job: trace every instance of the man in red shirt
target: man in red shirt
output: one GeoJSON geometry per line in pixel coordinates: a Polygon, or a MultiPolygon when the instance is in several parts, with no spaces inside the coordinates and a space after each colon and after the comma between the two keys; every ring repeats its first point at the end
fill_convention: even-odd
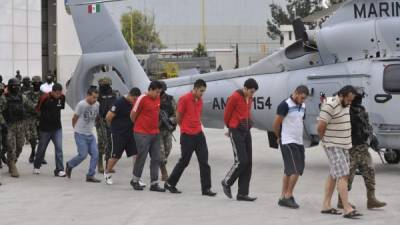
{"type": "Polygon", "coordinates": [[[148,91],[146,94],[140,96],[137,100],[131,112],[131,119],[134,124],[134,135],[138,152],[133,171],[133,179],[131,180],[131,184],[134,189],[140,191],[145,188],[139,184],[148,153],[151,159],[150,164],[150,172],[151,180],[150,191],[161,192],[165,192],[165,189],[158,186],[158,173],[160,161],[160,147],[159,124],[160,102],[160,94],[162,90],[162,84],[158,81],[152,81],[149,86],[148,91]]]}
{"type": "Polygon", "coordinates": [[[250,130],[252,126],[251,117],[251,109],[253,96],[258,89],[257,81],[251,78],[245,81],[243,89],[236,90],[228,99],[224,114],[224,121],[229,130],[228,135],[230,138],[232,143],[234,155],[234,164],[222,182],[222,185],[224,192],[228,198],[232,198],[231,187],[238,178],[238,188],[237,201],[254,201],[257,199],[248,196],[252,169],[252,140],[250,130]]]}
{"type": "Polygon", "coordinates": [[[203,106],[202,96],[206,90],[206,82],[200,79],[195,81],[193,90],[185,95],[180,97],[177,108],[177,121],[180,127],[181,133],[180,141],[181,145],[181,157],[176,165],[167,181],[164,185],[164,188],[168,190],[172,193],[181,193],[176,187],[179,180],[185,169],[188,165],[191,159],[193,152],[195,152],[199,162],[200,170],[202,195],[214,197],[217,194],[211,191],[211,170],[208,161],[208,150],[206,140],[202,130],[201,119],[202,106],[203,106]]]}

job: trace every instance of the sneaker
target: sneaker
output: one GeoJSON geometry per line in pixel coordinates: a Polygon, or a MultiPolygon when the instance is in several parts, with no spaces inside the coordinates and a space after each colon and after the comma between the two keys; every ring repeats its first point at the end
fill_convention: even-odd
{"type": "Polygon", "coordinates": [[[164,192],[167,191],[163,188],[161,188],[158,184],[154,184],[150,186],[150,191],[157,192],[164,192]]]}
{"type": "Polygon", "coordinates": [[[34,168],[33,173],[34,174],[39,175],[40,173],[40,169],[34,168]]]}
{"type": "Polygon", "coordinates": [[[44,159],[43,158],[42,165],[47,165],[47,161],[44,159]]]}
{"type": "Polygon", "coordinates": [[[299,208],[299,205],[295,202],[293,197],[289,197],[291,198],[283,198],[279,200],[278,204],[283,207],[287,207],[290,208],[295,209],[299,208]]]}
{"type": "Polygon", "coordinates": [[[59,171],[54,171],[54,175],[57,177],[65,177],[68,175],[64,172],[66,171],[61,171],[63,170],[59,171]]]}
{"type": "Polygon", "coordinates": [[[141,178],[139,181],[140,182],[138,182],[141,187],[144,188],[146,187],[146,183],[143,182],[141,178]]]}
{"type": "Polygon", "coordinates": [[[178,194],[182,193],[182,192],[178,190],[175,186],[172,186],[166,182],[164,184],[164,188],[174,194],[178,194]]]}
{"type": "Polygon", "coordinates": [[[95,177],[93,176],[87,176],[86,178],[86,182],[95,183],[100,183],[101,181],[95,177]]]}
{"type": "Polygon", "coordinates": [[[113,184],[113,182],[111,178],[112,176],[110,174],[104,173],[104,177],[105,181],[106,184],[111,185],[113,184]]]}
{"type": "Polygon", "coordinates": [[[135,182],[132,180],[131,179],[130,184],[133,188],[134,190],[141,191],[144,189],[139,183],[140,182],[135,182]]]}

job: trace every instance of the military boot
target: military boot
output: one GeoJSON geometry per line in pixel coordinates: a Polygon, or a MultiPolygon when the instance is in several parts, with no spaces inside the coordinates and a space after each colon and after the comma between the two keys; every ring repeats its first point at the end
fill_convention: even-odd
{"type": "Polygon", "coordinates": [[[161,176],[161,180],[163,181],[167,181],[168,179],[168,172],[166,168],[166,165],[160,165],[161,176]]]}
{"type": "Polygon", "coordinates": [[[19,176],[19,174],[16,166],[14,161],[13,161],[9,163],[9,170],[11,177],[18,178],[19,176]]]}
{"type": "Polygon", "coordinates": [[[103,159],[103,155],[101,154],[99,154],[98,163],[98,172],[102,174],[103,173],[104,173],[103,159]]]}
{"type": "Polygon", "coordinates": [[[386,206],[386,203],[384,202],[380,202],[380,201],[376,199],[375,195],[375,191],[368,191],[367,194],[367,207],[368,209],[379,208],[386,206]]]}

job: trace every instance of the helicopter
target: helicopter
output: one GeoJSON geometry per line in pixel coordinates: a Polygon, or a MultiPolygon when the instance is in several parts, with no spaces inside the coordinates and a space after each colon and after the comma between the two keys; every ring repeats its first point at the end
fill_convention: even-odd
{"type": "MultiPolygon", "coordinates": [[[[278,148],[272,126],[277,107],[281,101],[288,97],[298,85],[306,85],[310,91],[310,95],[306,102],[307,109],[304,124],[304,139],[307,147],[318,145],[319,141],[316,125],[322,96],[332,96],[343,86],[352,85],[364,93],[363,104],[367,109],[375,134],[379,141],[379,150],[389,164],[400,163],[400,118],[397,114],[400,102],[400,31],[398,27],[400,23],[400,2],[395,0],[347,0],[342,3],[324,21],[321,25],[312,30],[307,30],[300,18],[292,22],[297,42],[268,56],[249,67],[187,76],[164,80],[168,87],[168,93],[177,98],[192,89],[193,84],[198,78],[207,81],[207,91],[203,97],[203,127],[224,129],[223,113],[228,97],[234,90],[241,88],[246,79],[254,77],[261,87],[254,97],[253,113],[254,127],[267,131],[270,148],[278,148]]],[[[108,76],[113,79],[113,88],[124,94],[131,88],[136,87],[146,91],[150,81],[134,54],[110,16],[104,1],[95,1],[67,0],[66,5],[67,10],[72,16],[82,50],[82,55],[67,87],[67,103],[73,108],[85,95],[87,89],[99,76],[108,76]]]]}

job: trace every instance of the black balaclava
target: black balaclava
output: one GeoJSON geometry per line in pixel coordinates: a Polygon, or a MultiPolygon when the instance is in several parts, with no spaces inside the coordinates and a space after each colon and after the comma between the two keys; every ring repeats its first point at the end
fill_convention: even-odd
{"type": "Polygon", "coordinates": [[[47,76],[46,81],[49,85],[50,84],[53,82],[53,77],[51,76],[47,76]]]}
{"type": "Polygon", "coordinates": [[[32,83],[33,89],[33,91],[37,92],[40,91],[41,82],[34,82],[32,83]]]}
{"type": "Polygon", "coordinates": [[[106,84],[103,84],[99,86],[99,91],[101,95],[107,95],[111,93],[112,93],[112,89],[110,85],[106,84]]]}
{"type": "Polygon", "coordinates": [[[11,93],[9,94],[16,95],[18,94],[20,90],[20,86],[18,85],[12,85],[8,87],[8,91],[11,93]]]}

